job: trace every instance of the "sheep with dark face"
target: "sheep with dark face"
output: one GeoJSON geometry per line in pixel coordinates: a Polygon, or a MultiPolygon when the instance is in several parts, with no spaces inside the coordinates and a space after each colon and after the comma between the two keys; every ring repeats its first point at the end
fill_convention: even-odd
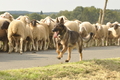
{"type": "Polygon", "coordinates": [[[7,33],[5,29],[7,28],[10,22],[14,20],[13,16],[11,14],[7,12],[6,12],[0,15],[0,39],[1,43],[3,43],[2,49],[0,50],[5,51],[9,50],[6,48],[8,48],[8,44],[7,33]]]}
{"type": "Polygon", "coordinates": [[[48,32],[49,30],[48,29],[48,25],[44,23],[39,23],[38,21],[34,20],[32,20],[30,24],[30,27],[32,31],[33,37],[35,43],[35,47],[38,52],[39,48],[41,51],[43,47],[44,50],[48,49],[48,43],[47,45],[48,42],[46,41],[49,41],[49,35],[46,33],[50,33],[48,32]],[[46,28],[47,28],[47,29],[46,30],[46,28]],[[44,44],[43,45],[43,43],[44,43],[44,44]],[[38,46],[38,44],[39,44],[39,45],[38,46]]]}
{"type": "Polygon", "coordinates": [[[114,38],[115,39],[117,39],[117,45],[120,45],[120,25],[116,23],[112,24],[112,27],[107,30],[110,31],[114,38]]]}
{"type": "Polygon", "coordinates": [[[0,40],[3,44],[1,51],[2,50],[3,51],[7,51],[8,50],[7,47],[8,49],[8,44],[7,33],[5,29],[9,26],[10,22],[9,20],[4,18],[0,18],[0,40]]]}
{"type": "Polygon", "coordinates": [[[53,19],[49,16],[48,15],[45,19],[41,19],[40,22],[40,23],[45,25],[46,23],[48,27],[45,27],[47,31],[47,35],[49,35],[49,39],[48,44],[49,44],[49,48],[54,48],[55,47],[53,35],[52,29],[54,28],[55,23],[55,19],[53,19]],[[54,44],[54,45],[53,46],[53,44],[54,44]]]}

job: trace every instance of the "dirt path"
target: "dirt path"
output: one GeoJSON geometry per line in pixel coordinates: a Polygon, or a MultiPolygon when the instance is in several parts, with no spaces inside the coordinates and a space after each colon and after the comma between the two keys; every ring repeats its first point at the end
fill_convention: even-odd
{"type": "MultiPolygon", "coordinates": [[[[66,52],[61,60],[59,60],[55,57],[57,57],[57,52],[56,54],[55,50],[48,50],[46,51],[40,51],[36,53],[28,52],[26,52],[21,55],[18,53],[13,53],[9,54],[5,52],[0,52],[0,70],[16,69],[25,68],[35,67],[42,66],[52,65],[55,64],[64,63],[65,59],[67,59],[67,54],[66,52]]],[[[110,46],[108,47],[93,47],[87,48],[83,50],[83,60],[95,59],[99,59],[110,58],[120,57],[120,47],[116,46],[110,46]]],[[[74,62],[79,61],[79,55],[76,49],[72,51],[72,57],[70,61],[70,62],[74,62]]]]}

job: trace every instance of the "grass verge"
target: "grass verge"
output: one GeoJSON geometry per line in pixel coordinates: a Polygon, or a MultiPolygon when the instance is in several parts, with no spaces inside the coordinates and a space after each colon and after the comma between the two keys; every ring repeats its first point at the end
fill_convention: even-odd
{"type": "Polygon", "coordinates": [[[70,63],[65,63],[61,64],[53,65],[42,67],[37,67],[24,69],[20,69],[8,70],[0,71],[0,80],[120,80],[120,58],[112,58],[108,59],[96,59],[83,61],[70,63]]]}

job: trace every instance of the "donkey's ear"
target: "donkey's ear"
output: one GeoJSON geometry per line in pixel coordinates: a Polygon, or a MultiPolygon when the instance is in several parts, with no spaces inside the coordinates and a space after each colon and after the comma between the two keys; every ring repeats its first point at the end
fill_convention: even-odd
{"type": "Polygon", "coordinates": [[[65,19],[61,18],[60,23],[63,24],[64,24],[64,20],[65,19]]]}
{"type": "Polygon", "coordinates": [[[58,17],[56,20],[56,23],[59,23],[58,17]]]}

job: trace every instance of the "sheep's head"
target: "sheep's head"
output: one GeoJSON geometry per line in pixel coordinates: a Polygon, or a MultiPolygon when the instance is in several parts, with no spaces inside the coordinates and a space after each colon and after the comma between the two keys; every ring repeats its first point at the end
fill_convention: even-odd
{"type": "Polygon", "coordinates": [[[34,27],[36,27],[36,26],[38,22],[34,19],[29,23],[34,27]]]}
{"type": "Polygon", "coordinates": [[[118,29],[119,25],[118,24],[114,24],[113,26],[115,30],[118,29]]]}
{"type": "Polygon", "coordinates": [[[5,18],[10,20],[11,21],[14,19],[12,15],[10,13],[6,12],[0,16],[3,18],[5,18]]]}
{"type": "Polygon", "coordinates": [[[8,29],[8,27],[10,23],[11,22],[5,21],[4,20],[2,27],[1,25],[1,29],[8,29]]]}
{"type": "Polygon", "coordinates": [[[27,16],[20,16],[15,20],[20,20],[24,22],[25,24],[30,23],[29,17],[27,16]]]}
{"type": "Polygon", "coordinates": [[[44,19],[40,21],[42,21],[48,25],[49,26],[50,26],[52,21],[53,22],[55,23],[53,19],[49,16],[48,16],[44,19]]]}

